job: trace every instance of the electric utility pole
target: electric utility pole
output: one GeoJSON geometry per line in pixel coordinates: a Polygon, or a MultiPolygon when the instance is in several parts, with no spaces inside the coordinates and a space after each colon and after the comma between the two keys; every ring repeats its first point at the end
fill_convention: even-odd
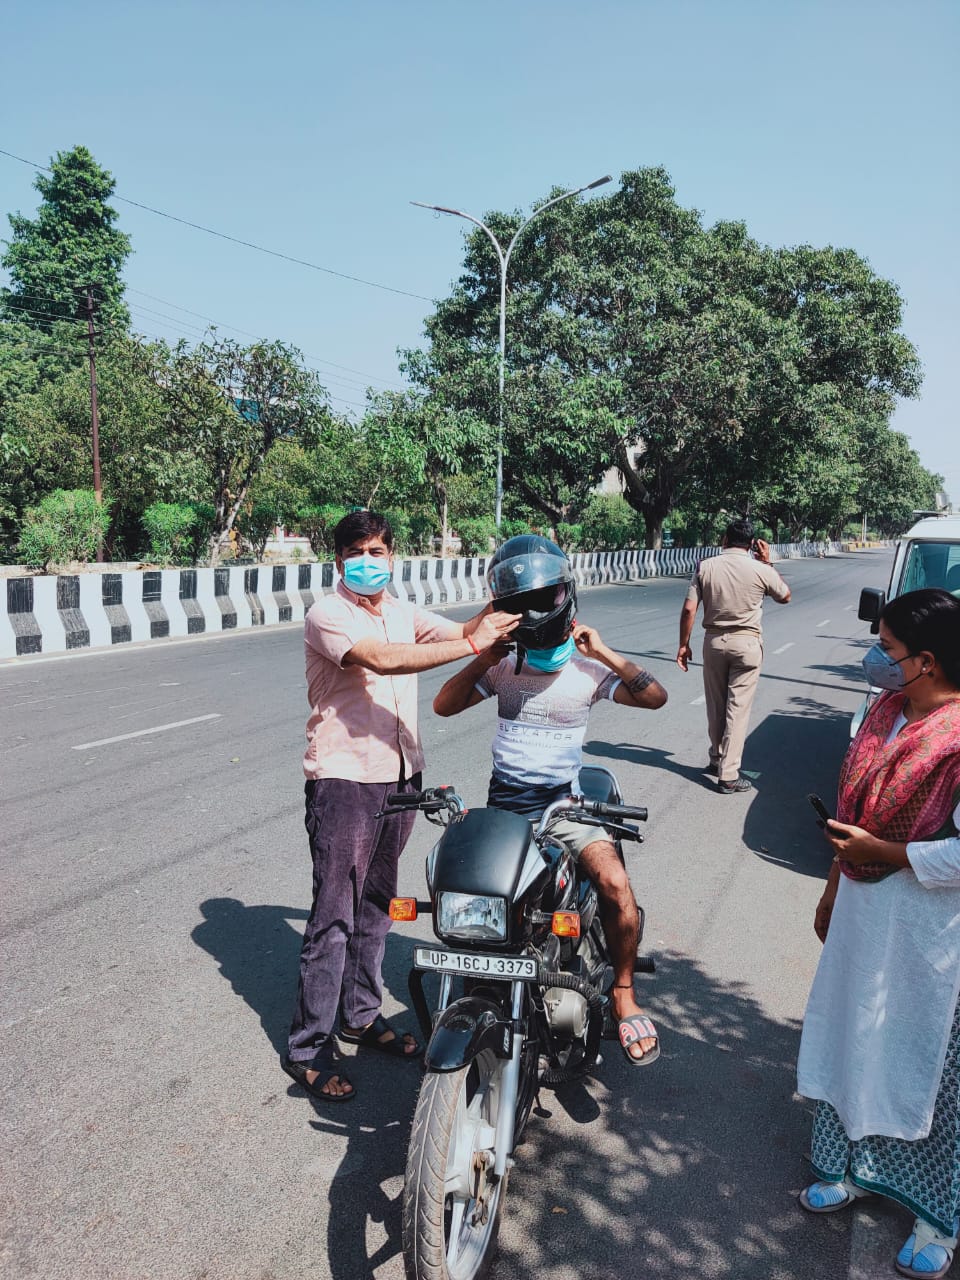
{"type": "MultiPolygon", "coordinates": [[[[93,484],[96,503],[101,506],[103,500],[101,476],[99,444],[99,419],[97,393],[96,370],[95,334],[94,323],[95,305],[92,285],[88,286],[86,292],[88,355],[90,375],[90,390],[93,468],[93,484]]],[[[103,562],[103,548],[98,545],[97,552],[97,562],[103,562]]]]}

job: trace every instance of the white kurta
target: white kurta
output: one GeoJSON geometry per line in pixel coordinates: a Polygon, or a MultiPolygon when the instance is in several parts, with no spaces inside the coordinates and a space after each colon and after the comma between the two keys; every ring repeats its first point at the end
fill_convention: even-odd
{"type": "MultiPolygon", "coordinates": [[[[827,936],[805,1014],[798,1065],[798,1091],[804,1096],[833,1104],[851,1141],[873,1134],[915,1141],[928,1135],[960,988],[960,837],[932,842],[911,842],[907,847],[911,866],[872,884],[841,878],[827,936]]],[[[953,819],[960,827],[960,806],[953,819]]]]}

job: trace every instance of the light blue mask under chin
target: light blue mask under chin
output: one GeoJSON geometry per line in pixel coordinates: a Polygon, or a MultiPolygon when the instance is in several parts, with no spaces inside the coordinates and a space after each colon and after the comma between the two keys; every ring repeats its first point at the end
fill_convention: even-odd
{"type": "Polygon", "coordinates": [[[569,661],[575,650],[575,645],[571,635],[563,644],[548,649],[536,650],[527,650],[525,654],[525,662],[532,668],[538,671],[546,673],[554,672],[561,669],[569,661]]]}

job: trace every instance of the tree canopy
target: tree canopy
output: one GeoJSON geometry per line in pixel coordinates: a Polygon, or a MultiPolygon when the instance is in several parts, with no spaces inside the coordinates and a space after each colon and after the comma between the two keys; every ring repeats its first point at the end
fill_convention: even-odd
{"type": "MultiPolygon", "coordinates": [[[[868,418],[889,417],[897,396],[915,395],[920,378],[916,353],[900,329],[902,305],[897,286],[876,276],[863,259],[850,249],[771,249],[754,242],[741,222],[722,222],[706,228],[697,212],[678,206],[666,171],[656,168],[624,173],[619,190],[604,198],[560,201],[533,222],[514,252],[508,294],[506,482],[555,521],[577,517],[602,471],[615,464],[621,476],[626,499],[645,519],[648,545],[659,545],[663,523],[672,510],[695,495],[710,508],[758,505],[759,495],[812,450],[823,431],[849,431],[868,418]]],[[[427,323],[428,350],[407,355],[407,365],[423,389],[493,421],[499,268],[487,236],[479,228],[467,236],[463,275],[427,323]]],[[[486,224],[504,242],[520,227],[520,214],[489,213],[486,224]]]]}
{"type": "MultiPolygon", "coordinates": [[[[568,547],[641,540],[659,546],[667,521],[676,539],[709,541],[732,511],[748,511],[776,537],[839,534],[848,522],[865,520],[882,533],[897,532],[942,484],[889,422],[898,397],[916,394],[920,377],[917,355],[902,331],[900,293],[851,248],[763,246],[736,220],[706,226],[699,212],[679,206],[667,172],[653,167],[627,172],[607,197],[563,199],[535,216],[518,240],[510,263],[504,408],[505,486],[502,534],[530,527],[553,533],[568,547]],[[623,497],[599,495],[600,481],[618,475],[623,497]]],[[[406,390],[370,393],[359,420],[334,414],[320,379],[294,347],[271,337],[245,345],[216,335],[170,347],[131,333],[121,274],[132,247],[110,204],[114,178],[80,145],[57,155],[34,183],[42,199],[35,217],[10,214],[11,236],[0,259],[11,280],[0,296],[0,546],[10,554],[31,511],[53,492],[78,493],[90,487],[92,466],[85,314],[87,286],[96,288],[100,438],[108,553],[135,555],[146,547],[199,548],[215,562],[237,529],[247,548],[260,546],[275,521],[307,532],[315,549],[326,550],[331,524],[349,507],[375,505],[391,515],[401,548],[421,550],[456,533],[481,552],[490,542],[498,415],[499,264],[487,236],[479,227],[466,236],[461,277],[427,320],[424,346],[400,353],[406,390]]],[[[504,246],[524,221],[522,213],[493,211],[484,220],[504,246]]]]}
{"type": "Polygon", "coordinates": [[[98,165],[87,148],[79,146],[54,156],[48,174],[38,173],[34,185],[43,199],[34,220],[19,213],[9,215],[12,234],[0,262],[10,273],[11,285],[0,293],[4,314],[38,331],[49,332],[58,321],[81,318],[86,312],[86,289],[95,289],[101,321],[124,329],[130,320],[123,302],[122,268],[131,251],[130,238],[116,227],[117,212],[107,203],[116,188],[112,175],[98,165]]]}

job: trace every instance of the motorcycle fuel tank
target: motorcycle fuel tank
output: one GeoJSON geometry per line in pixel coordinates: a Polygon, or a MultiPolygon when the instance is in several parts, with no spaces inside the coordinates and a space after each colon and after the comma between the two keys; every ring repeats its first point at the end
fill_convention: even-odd
{"type": "Polygon", "coordinates": [[[436,848],[431,877],[431,890],[498,896],[513,902],[523,868],[530,854],[541,857],[534,843],[530,821],[512,812],[485,808],[469,810],[450,824],[436,848]]]}

